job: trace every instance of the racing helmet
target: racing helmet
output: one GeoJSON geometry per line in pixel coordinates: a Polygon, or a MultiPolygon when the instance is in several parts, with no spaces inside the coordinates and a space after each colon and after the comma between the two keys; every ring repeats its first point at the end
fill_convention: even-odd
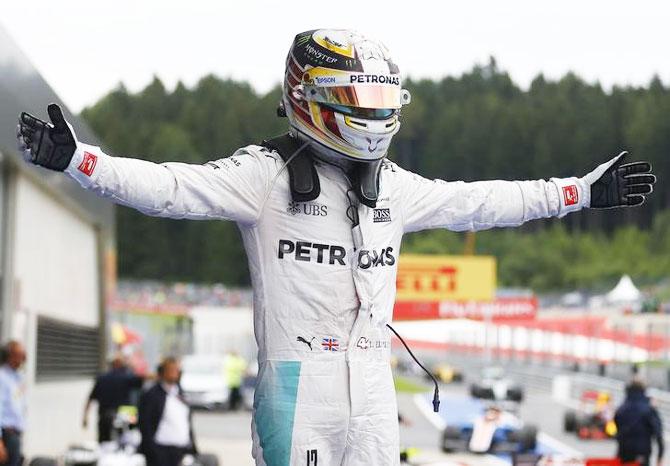
{"type": "Polygon", "coordinates": [[[342,158],[362,162],[373,162],[385,157],[392,138],[400,128],[399,115],[401,107],[411,101],[410,93],[402,88],[398,67],[393,63],[385,46],[353,30],[320,29],[303,32],[296,36],[287,57],[282,99],[280,107],[288,118],[292,131],[301,139],[308,141],[317,155],[342,158]]]}

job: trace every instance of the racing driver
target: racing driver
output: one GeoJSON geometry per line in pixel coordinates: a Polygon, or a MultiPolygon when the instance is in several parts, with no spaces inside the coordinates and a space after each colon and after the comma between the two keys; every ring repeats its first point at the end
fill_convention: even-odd
{"type": "Polygon", "coordinates": [[[390,323],[394,304],[396,271],[403,233],[441,227],[456,231],[516,226],[533,219],[565,215],[583,209],[642,205],[655,180],[648,162],[624,163],[625,151],[583,177],[530,181],[447,182],[427,179],[407,171],[386,158],[390,142],[400,127],[400,109],[412,99],[402,86],[399,70],[382,44],[353,31],[321,29],[297,34],[287,56],[282,99],[277,113],[288,117],[289,129],[285,135],[237,150],[233,155],[199,165],[179,163],[154,164],[140,159],[113,157],[78,140],[57,104],[48,105],[49,123],[23,112],[16,134],[25,158],[34,164],[64,172],[86,189],[148,215],[183,219],[235,221],[241,230],[254,288],[254,320],[260,370],[255,395],[252,428],[254,457],[258,466],[399,465],[397,408],[390,364],[390,323]]]}

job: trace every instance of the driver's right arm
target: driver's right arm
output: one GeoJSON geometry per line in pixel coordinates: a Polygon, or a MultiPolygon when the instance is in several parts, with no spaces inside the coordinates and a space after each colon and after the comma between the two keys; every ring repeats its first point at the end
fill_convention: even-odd
{"type": "Polygon", "coordinates": [[[251,146],[239,150],[229,157],[201,165],[178,163],[166,163],[158,164],[143,160],[108,156],[97,147],[78,142],[76,151],[65,172],[85,188],[117,203],[134,208],[148,215],[173,218],[202,219],[227,219],[250,225],[255,223],[258,219],[274,165],[275,160],[259,147],[251,146]]]}
{"type": "Polygon", "coordinates": [[[60,106],[56,104],[48,104],[47,112],[51,121],[47,122],[25,112],[20,115],[17,127],[17,144],[25,159],[30,162],[48,169],[65,172],[85,188],[120,204],[134,208],[148,215],[175,218],[202,219],[226,219],[249,225],[255,224],[259,217],[276,161],[271,154],[259,146],[249,146],[239,150],[231,157],[201,165],[178,163],[157,164],[142,160],[107,156],[100,148],[79,142],[71,125],[67,122],[60,106]]]}

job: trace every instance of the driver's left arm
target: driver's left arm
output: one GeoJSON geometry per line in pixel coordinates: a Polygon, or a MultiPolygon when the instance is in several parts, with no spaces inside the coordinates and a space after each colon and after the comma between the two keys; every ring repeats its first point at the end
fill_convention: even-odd
{"type": "Polygon", "coordinates": [[[523,181],[506,181],[498,180],[473,182],[430,180],[398,168],[401,184],[401,200],[405,232],[436,228],[444,228],[456,231],[474,231],[497,227],[507,227],[518,226],[529,220],[552,217],[561,217],[584,208],[608,208],[640,205],[651,191],[656,178],[650,173],[651,167],[647,162],[638,162],[622,165],[625,152],[598,167],[586,176],[579,178],[552,178],[548,181],[543,180],[523,181]]]}

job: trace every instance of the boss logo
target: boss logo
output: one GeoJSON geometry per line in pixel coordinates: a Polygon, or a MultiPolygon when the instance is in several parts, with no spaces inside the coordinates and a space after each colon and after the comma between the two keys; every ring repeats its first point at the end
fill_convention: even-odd
{"type": "Polygon", "coordinates": [[[387,222],[391,222],[391,218],[390,209],[388,208],[375,208],[373,211],[373,223],[387,222]]]}

